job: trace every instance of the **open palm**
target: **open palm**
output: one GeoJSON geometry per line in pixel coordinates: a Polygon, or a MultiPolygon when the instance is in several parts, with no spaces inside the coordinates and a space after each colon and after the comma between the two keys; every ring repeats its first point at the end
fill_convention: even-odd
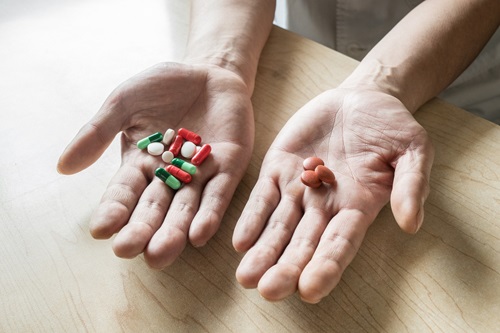
{"type": "Polygon", "coordinates": [[[191,66],[164,62],[137,75],[120,85],[108,98],[97,114],[84,126],[60,157],[58,168],[61,173],[71,174],[88,167],[97,159],[121,130],[122,164],[106,190],[90,224],[91,233],[96,238],[108,238],[118,232],[112,247],[119,257],[131,258],[143,252],[148,264],[155,268],[162,268],[172,263],[184,248],[189,239],[193,245],[201,246],[214,234],[249,161],[253,145],[253,114],[248,89],[240,78],[232,72],[215,66],[191,66]],[[155,132],[164,132],[167,128],[177,129],[181,127],[197,132],[212,148],[211,156],[199,167],[191,182],[177,191],[172,190],[154,176],[154,169],[165,164],[158,158],[136,148],[137,141],[155,132]]]}
{"type": "Polygon", "coordinates": [[[368,228],[384,205],[391,199],[393,212],[402,229],[408,232],[417,232],[423,218],[423,203],[428,194],[428,180],[433,158],[433,149],[425,131],[414,119],[410,112],[395,98],[378,92],[335,89],[325,92],[308,103],[289,120],[273,143],[264,160],[258,180],[235,230],[233,244],[238,251],[248,251],[237,270],[237,278],[243,286],[251,288],[257,287],[262,295],[271,300],[279,300],[297,291],[306,302],[318,302],[334,288],[346,267],[354,258],[368,228]],[[319,156],[336,175],[336,184],[312,188],[304,186],[300,180],[303,160],[310,156],[319,156]]]}

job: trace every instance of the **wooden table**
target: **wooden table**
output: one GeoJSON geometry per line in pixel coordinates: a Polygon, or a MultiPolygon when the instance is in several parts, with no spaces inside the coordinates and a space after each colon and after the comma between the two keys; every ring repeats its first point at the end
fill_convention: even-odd
{"type": "Polygon", "coordinates": [[[421,231],[414,236],[400,232],[389,209],[384,209],[371,228],[357,256],[332,294],[317,305],[304,304],[295,296],[279,303],[270,303],[262,299],[255,290],[245,290],[235,281],[234,272],[241,258],[231,247],[232,231],[257,176],[265,152],[276,134],[293,112],[317,94],[340,83],[356,65],[355,61],[310,41],[275,28],[263,53],[253,99],[257,121],[256,146],[251,163],[216,236],[203,249],[188,247],[174,265],[162,271],[149,270],[142,257],[131,260],[118,259],[112,254],[111,241],[95,241],[88,233],[89,216],[119,164],[119,148],[117,140],[97,163],[82,173],[69,177],[57,174],[55,164],[65,145],[98,108],[110,91],[123,80],[157,62],[178,57],[181,52],[167,43],[166,35],[176,23],[161,0],[140,4],[136,1],[49,1],[42,6],[26,9],[18,2],[8,0],[0,11],[0,173],[0,332],[7,332],[262,332],[500,332],[500,127],[435,99],[417,112],[416,117],[429,132],[437,151],[432,176],[432,192],[426,205],[426,219],[421,231]]]}

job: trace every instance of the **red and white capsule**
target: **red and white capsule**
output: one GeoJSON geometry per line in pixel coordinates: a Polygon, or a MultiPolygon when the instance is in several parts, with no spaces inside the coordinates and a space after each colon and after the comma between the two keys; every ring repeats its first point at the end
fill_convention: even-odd
{"type": "Polygon", "coordinates": [[[193,143],[196,145],[198,145],[200,144],[202,140],[200,135],[199,135],[194,132],[188,130],[184,128],[180,128],[178,131],[178,135],[182,136],[184,139],[193,143]]]}
{"type": "Polygon", "coordinates": [[[169,148],[169,151],[173,153],[174,156],[177,156],[179,153],[184,141],[183,137],[181,135],[177,135],[172,143],[169,148]]]}
{"type": "Polygon", "coordinates": [[[211,152],[211,146],[208,144],[204,144],[196,153],[192,158],[190,163],[196,166],[197,166],[201,165],[204,160],[208,157],[211,152]]]}
{"type": "Polygon", "coordinates": [[[192,180],[192,176],[188,173],[181,169],[173,165],[167,165],[165,168],[165,170],[179,180],[184,183],[190,183],[192,180]]]}

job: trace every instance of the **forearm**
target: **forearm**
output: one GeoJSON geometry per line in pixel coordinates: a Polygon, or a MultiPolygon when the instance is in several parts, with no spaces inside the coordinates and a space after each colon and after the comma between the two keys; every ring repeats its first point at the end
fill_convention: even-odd
{"type": "Polygon", "coordinates": [[[392,29],[368,54],[353,73],[341,86],[348,87],[362,87],[384,91],[400,99],[412,113],[428,100],[436,95],[450,84],[476,57],[500,24],[500,0],[427,0],[411,12],[392,29]]]}
{"type": "Polygon", "coordinates": [[[275,0],[193,0],[192,4],[190,29],[185,61],[189,63],[207,63],[216,65],[233,71],[240,75],[252,93],[259,57],[270,32],[274,15],[275,0]]]}

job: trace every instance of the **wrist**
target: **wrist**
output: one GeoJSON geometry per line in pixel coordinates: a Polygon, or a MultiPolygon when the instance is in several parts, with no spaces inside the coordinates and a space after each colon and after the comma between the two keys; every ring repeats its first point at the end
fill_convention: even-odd
{"type": "Polygon", "coordinates": [[[249,89],[250,94],[253,92],[259,57],[270,32],[274,15],[275,2],[268,0],[254,0],[250,1],[232,0],[216,0],[212,1],[198,0],[192,0],[190,31],[184,59],[186,63],[197,65],[202,64],[214,65],[233,72],[240,77],[249,89]]]}
{"type": "Polygon", "coordinates": [[[422,103],[416,98],[419,94],[406,88],[403,80],[401,79],[403,75],[402,71],[397,67],[385,65],[374,59],[363,60],[353,72],[340,84],[339,88],[374,91],[384,93],[394,97],[401,101],[412,114],[418,109],[422,103]]]}
{"type": "Polygon", "coordinates": [[[231,72],[238,76],[248,88],[250,94],[252,94],[254,87],[258,59],[252,61],[240,55],[240,53],[234,51],[228,52],[221,50],[211,50],[203,52],[187,52],[182,62],[192,65],[197,65],[214,66],[231,72]],[[253,61],[256,64],[252,64],[253,61]]]}

